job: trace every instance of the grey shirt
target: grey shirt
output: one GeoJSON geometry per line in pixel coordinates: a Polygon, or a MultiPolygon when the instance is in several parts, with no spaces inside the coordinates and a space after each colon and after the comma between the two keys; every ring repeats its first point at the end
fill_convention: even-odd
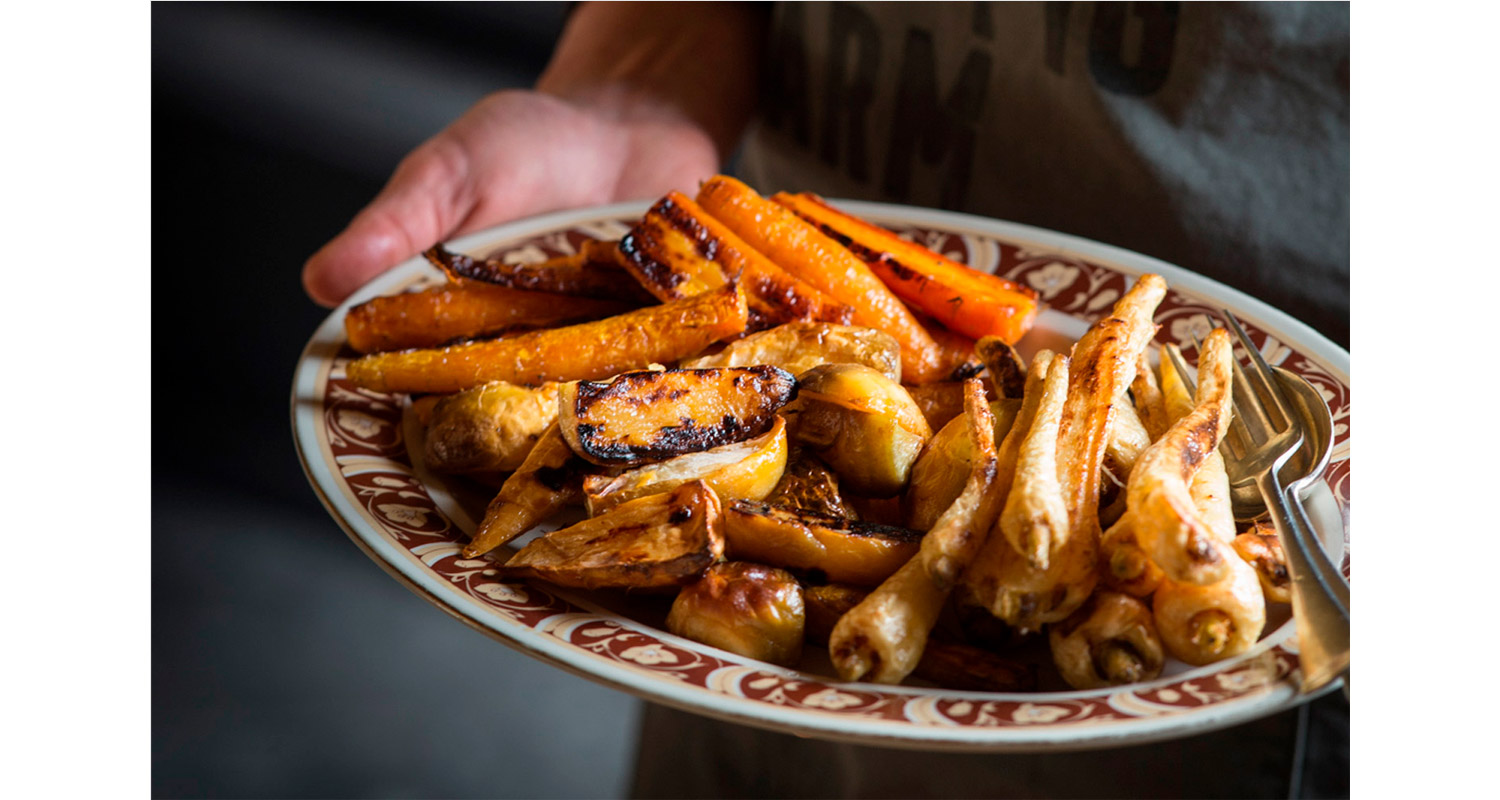
{"type": "Polygon", "coordinates": [[[1346,3],[785,3],[777,4],[768,48],[762,114],[748,134],[738,171],[762,192],[784,189],[953,209],[1056,229],[1155,256],[1246,291],[1304,320],[1344,346],[1348,346],[1349,10],[1346,3]]]}

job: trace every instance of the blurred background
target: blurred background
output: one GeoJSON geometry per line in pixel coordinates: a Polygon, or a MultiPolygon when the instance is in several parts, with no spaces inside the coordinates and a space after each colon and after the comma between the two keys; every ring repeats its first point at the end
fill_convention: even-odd
{"type": "MultiPolygon", "coordinates": [[[[462,625],[400,586],[353,546],[322,508],[302,474],[290,436],[288,400],[292,371],[305,340],[327,314],[301,293],[300,264],[377,192],[401,156],[493,89],[530,85],[545,63],[565,16],[567,3],[427,4],[152,4],[153,324],[161,367],[154,372],[152,718],[153,795],[165,797],[613,797],[631,794],[643,703],[534,661],[462,625]]],[[[1264,723],[1204,738],[1202,750],[1231,758],[1237,736],[1293,736],[1294,763],[1268,765],[1263,786],[1215,786],[1211,769],[1180,787],[1188,796],[1348,796],[1348,713],[1342,697],[1264,723]]],[[[1079,777],[1064,792],[1077,796],[1123,794],[1128,783],[1105,788],[1079,777]]],[[[738,796],[778,791],[743,774],[723,785],[738,796]]],[[[815,746],[786,737],[755,739],[761,748],[815,746]]],[[[1088,762],[1048,757],[1059,770],[1088,762]]]]}

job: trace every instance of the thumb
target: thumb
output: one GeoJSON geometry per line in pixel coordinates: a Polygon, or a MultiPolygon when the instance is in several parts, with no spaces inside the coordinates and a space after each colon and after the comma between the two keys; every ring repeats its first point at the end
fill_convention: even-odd
{"type": "Polygon", "coordinates": [[[304,265],[302,280],[307,294],[318,303],[332,308],[368,281],[450,235],[456,222],[465,218],[473,201],[466,189],[464,162],[447,143],[436,139],[411,154],[397,169],[385,189],[350,221],[346,228],[310,257],[304,265]]]}

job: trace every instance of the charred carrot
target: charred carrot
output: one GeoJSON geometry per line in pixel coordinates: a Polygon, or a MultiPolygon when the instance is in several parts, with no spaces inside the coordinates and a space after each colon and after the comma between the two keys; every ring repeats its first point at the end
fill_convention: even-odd
{"type": "Polygon", "coordinates": [[[796,321],[828,322],[847,325],[852,321],[854,310],[777,266],[691,200],[678,192],[671,192],[655,204],[618,246],[626,269],[653,295],[663,301],[682,298],[717,287],[737,277],[745,289],[750,310],[752,331],[796,321]]]}
{"type": "Polygon", "coordinates": [[[743,333],[749,317],[746,300],[738,285],[732,284],[701,295],[574,326],[540,330],[505,339],[464,344],[438,349],[425,349],[367,355],[348,364],[345,374],[356,385],[377,391],[419,393],[455,392],[496,379],[519,384],[537,384],[547,381],[599,380],[656,363],[669,363],[696,354],[712,343],[743,333]]]}
{"type": "Polygon", "coordinates": [[[574,254],[556,257],[539,263],[515,264],[498,259],[479,259],[450,251],[441,245],[434,246],[423,254],[431,264],[442,270],[455,282],[472,281],[494,284],[510,288],[629,302],[636,306],[650,304],[653,298],[630,280],[621,263],[616,241],[584,240],[574,254]]]}
{"type": "Polygon", "coordinates": [[[706,211],[779,266],[854,309],[854,324],[879,329],[893,336],[901,346],[903,382],[918,384],[945,379],[941,348],[922,325],[862,260],[784,207],[765,198],[741,182],[723,175],[714,177],[701,186],[697,201],[706,211]]]}
{"type": "Polygon", "coordinates": [[[898,296],[936,318],[939,322],[976,340],[985,336],[996,336],[1014,345],[1033,325],[1038,310],[1037,293],[1014,282],[967,267],[921,245],[903,239],[892,232],[831,207],[817,195],[778,193],[771,199],[799,215],[861,258],[898,296]]]}
{"type": "Polygon", "coordinates": [[[507,288],[492,284],[464,281],[424,290],[377,298],[351,308],[345,318],[346,336],[351,347],[361,353],[439,346],[460,339],[472,339],[519,327],[543,327],[561,323],[598,319],[627,311],[634,306],[620,301],[577,297],[507,288]]]}

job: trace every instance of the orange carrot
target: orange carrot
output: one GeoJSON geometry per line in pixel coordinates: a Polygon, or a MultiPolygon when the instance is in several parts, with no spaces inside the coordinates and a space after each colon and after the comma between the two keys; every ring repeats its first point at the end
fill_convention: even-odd
{"type": "Polygon", "coordinates": [[[351,308],[345,318],[346,335],[351,347],[361,353],[439,346],[459,339],[477,338],[515,327],[541,327],[566,322],[596,319],[624,312],[633,306],[618,301],[576,297],[506,288],[492,284],[464,281],[420,291],[376,298],[351,308]]]}
{"type": "Polygon", "coordinates": [[[347,364],[346,376],[357,385],[374,391],[436,393],[455,392],[493,380],[533,385],[547,381],[599,380],[656,363],[670,363],[698,353],[711,344],[744,332],[749,317],[744,294],[735,283],[697,296],[573,326],[535,331],[506,339],[477,342],[439,349],[413,350],[369,355],[347,364]]]}
{"type": "Polygon", "coordinates": [[[783,269],[854,309],[854,324],[879,329],[893,336],[901,346],[903,382],[919,384],[945,379],[941,347],[893,293],[858,257],[786,208],[768,200],[741,182],[720,174],[703,184],[696,200],[706,211],[783,269]]]}
{"type": "Polygon", "coordinates": [[[1014,282],[970,268],[918,244],[905,240],[885,229],[833,208],[816,195],[778,193],[771,199],[799,215],[859,256],[898,296],[936,318],[941,323],[976,340],[985,336],[996,336],[1013,345],[1033,325],[1038,310],[1037,293],[1014,282]]]}

